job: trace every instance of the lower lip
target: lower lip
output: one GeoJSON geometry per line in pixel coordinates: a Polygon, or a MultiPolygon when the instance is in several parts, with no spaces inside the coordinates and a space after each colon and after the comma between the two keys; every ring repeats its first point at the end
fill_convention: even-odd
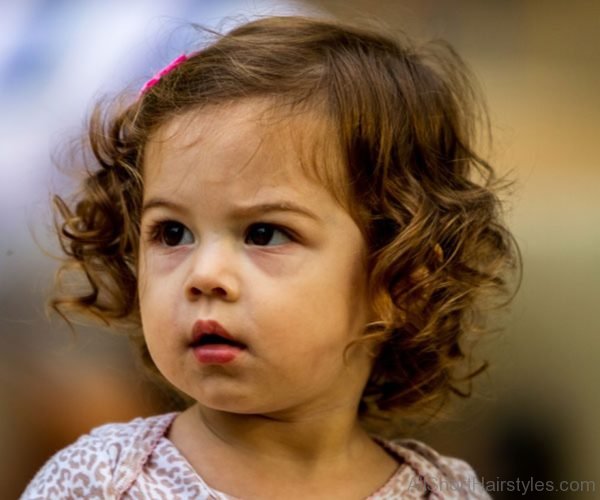
{"type": "Polygon", "coordinates": [[[229,345],[221,345],[215,344],[213,345],[207,345],[193,348],[193,351],[196,358],[200,363],[209,364],[224,364],[233,361],[243,350],[242,348],[229,345]]]}

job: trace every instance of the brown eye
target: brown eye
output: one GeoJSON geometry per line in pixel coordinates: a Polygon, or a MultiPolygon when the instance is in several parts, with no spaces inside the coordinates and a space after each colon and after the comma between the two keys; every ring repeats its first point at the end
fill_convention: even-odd
{"type": "Polygon", "coordinates": [[[181,244],[189,244],[193,242],[193,237],[188,229],[181,223],[174,221],[165,221],[158,224],[154,230],[153,239],[167,246],[177,246],[181,244]],[[189,234],[188,241],[181,243],[186,233],[189,234]]]}
{"type": "Polygon", "coordinates": [[[251,226],[248,231],[246,242],[259,246],[265,246],[280,245],[291,241],[291,238],[286,231],[270,224],[263,223],[259,223],[251,226]]]}

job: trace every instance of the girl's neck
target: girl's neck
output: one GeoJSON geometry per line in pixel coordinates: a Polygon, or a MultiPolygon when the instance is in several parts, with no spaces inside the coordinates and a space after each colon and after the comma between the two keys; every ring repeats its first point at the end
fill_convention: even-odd
{"type": "Polygon", "coordinates": [[[360,452],[371,440],[357,420],[355,408],[339,408],[334,410],[305,412],[301,414],[279,414],[259,415],[237,414],[213,410],[196,404],[186,411],[190,414],[182,417],[187,421],[187,427],[195,426],[198,437],[202,437],[203,442],[210,442],[215,446],[233,449],[238,455],[246,455],[254,461],[263,457],[267,459],[288,462],[313,468],[317,463],[334,461],[342,456],[348,457],[360,452]]]}
{"type": "Polygon", "coordinates": [[[305,493],[313,499],[316,491],[327,493],[321,498],[332,498],[333,491],[339,498],[350,498],[360,492],[366,497],[387,481],[398,467],[398,463],[368,436],[357,420],[354,411],[340,411],[291,417],[235,414],[211,410],[195,405],[184,412],[175,419],[168,437],[209,486],[229,494],[246,498],[250,492],[261,498],[290,498],[290,491],[297,491],[301,499],[307,485],[315,489],[305,493]],[[344,489],[352,490],[352,496],[340,495],[344,489]]]}

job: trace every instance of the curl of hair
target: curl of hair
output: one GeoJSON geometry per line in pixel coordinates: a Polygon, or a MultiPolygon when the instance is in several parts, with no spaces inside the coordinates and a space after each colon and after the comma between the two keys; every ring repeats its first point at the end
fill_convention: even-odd
{"type": "Polygon", "coordinates": [[[297,17],[272,17],[244,24],[197,51],[142,96],[113,110],[98,106],[91,117],[88,136],[95,163],[71,206],[57,195],[55,223],[66,258],[57,278],[57,291],[48,304],[68,321],[62,310],[100,318],[107,324],[125,328],[139,347],[144,361],[154,369],[141,333],[136,269],[143,186],[144,145],[155,131],[172,118],[194,110],[253,97],[266,98],[275,103],[312,108],[325,115],[337,133],[350,197],[346,205],[363,231],[367,243],[370,290],[379,321],[366,326],[364,341],[378,341],[373,370],[358,409],[363,418],[397,412],[406,414],[443,403],[451,392],[467,396],[459,387],[484,369],[485,365],[465,375],[458,370],[469,359],[464,344],[465,338],[483,334],[483,311],[489,297],[509,296],[510,277],[521,268],[518,247],[503,221],[498,193],[504,186],[489,163],[475,153],[473,144],[478,125],[488,126],[471,75],[458,55],[442,41],[420,46],[388,34],[329,21],[297,17]],[[60,294],[61,272],[74,269],[89,286],[85,292],[60,294]]]}

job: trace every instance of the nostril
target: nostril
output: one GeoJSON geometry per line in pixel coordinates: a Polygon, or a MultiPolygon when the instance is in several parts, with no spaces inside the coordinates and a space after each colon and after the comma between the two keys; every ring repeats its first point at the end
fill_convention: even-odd
{"type": "Polygon", "coordinates": [[[222,296],[226,296],[227,294],[227,292],[222,288],[220,287],[216,287],[212,289],[213,294],[222,296]]]}
{"type": "Polygon", "coordinates": [[[197,287],[191,287],[190,290],[190,294],[193,296],[208,295],[227,296],[227,293],[225,289],[221,287],[217,287],[211,288],[209,293],[204,292],[203,290],[197,287]]]}

